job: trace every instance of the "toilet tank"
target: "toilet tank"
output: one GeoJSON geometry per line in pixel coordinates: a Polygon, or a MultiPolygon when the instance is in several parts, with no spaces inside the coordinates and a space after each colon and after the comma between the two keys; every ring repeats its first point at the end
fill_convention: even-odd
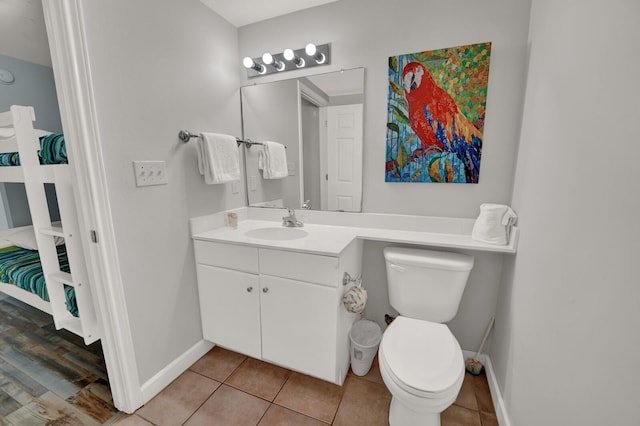
{"type": "Polygon", "coordinates": [[[469,274],[474,264],[474,256],[456,253],[428,250],[391,247],[385,247],[384,254],[386,264],[389,300],[392,307],[398,311],[400,315],[412,318],[441,323],[447,322],[454,318],[457,312],[469,274]]]}

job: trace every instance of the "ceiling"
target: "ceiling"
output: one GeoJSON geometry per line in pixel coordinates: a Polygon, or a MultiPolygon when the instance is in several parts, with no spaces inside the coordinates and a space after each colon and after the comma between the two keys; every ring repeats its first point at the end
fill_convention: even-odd
{"type": "Polygon", "coordinates": [[[0,0],[0,54],[42,65],[51,66],[51,60],[43,13],[41,0],[0,0]]]}
{"type": "Polygon", "coordinates": [[[201,0],[201,2],[220,15],[234,26],[239,27],[260,21],[321,5],[334,2],[339,0],[271,0],[267,1],[263,0],[201,0]]]}
{"type": "Polygon", "coordinates": [[[347,95],[362,94],[364,90],[363,83],[363,75],[362,70],[355,69],[307,76],[305,77],[329,96],[342,96],[347,95]]]}
{"type": "MultiPolygon", "coordinates": [[[[0,0],[0,54],[51,67],[51,60],[43,13],[41,0],[0,0]]],[[[235,26],[238,27],[324,4],[334,2],[339,0],[202,0],[200,1],[235,26]]]]}

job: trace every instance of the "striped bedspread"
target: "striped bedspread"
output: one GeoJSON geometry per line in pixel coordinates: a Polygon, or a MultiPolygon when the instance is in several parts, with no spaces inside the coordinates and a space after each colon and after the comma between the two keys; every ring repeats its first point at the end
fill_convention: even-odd
{"type": "MultiPolygon", "coordinates": [[[[0,281],[10,284],[14,284],[18,287],[35,294],[45,301],[49,301],[49,296],[47,290],[43,272],[38,251],[25,249],[14,246],[0,248],[0,281]]],[[[64,287],[65,291],[67,310],[73,315],[77,317],[78,313],[74,289],[66,284],[64,287]]],[[[60,270],[66,272],[70,272],[65,245],[61,245],[57,247],[60,270]]]]}
{"type": "MultiPolygon", "coordinates": [[[[40,163],[45,165],[50,164],[68,164],[64,135],[60,134],[50,134],[45,136],[40,137],[40,152],[39,150],[40,163]]],[[[20,162],[19,153],[4,153],[0,155],[0,166],[19,166],[20,162]]]]}

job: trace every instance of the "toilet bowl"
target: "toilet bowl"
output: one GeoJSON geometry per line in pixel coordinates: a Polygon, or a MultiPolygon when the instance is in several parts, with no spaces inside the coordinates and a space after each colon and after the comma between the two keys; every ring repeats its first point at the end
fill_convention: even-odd
{"type": "Polygon", "coordinates": [[[399,315],[387,328],[383,335],[378,353],[381,375],[392,396],[389,418],[390,426],[440,426],[440,413],[454,402],[461,388],[465,373],[463,355],[459,344],[445,323],[455,318],[474,260],[472,256],[456,253],[406,248],[386,247],[384,253],[386,264],[390,305],[398,311],[399,315]]]}
{"type": "Polygon", "coordinates": [[[392,395],[389,419],[390,426],[440,426],[440,413],[450,406],[456,399],[461,388],[465,372],[462,351],[457,341],[446,325],[432,322],[399,316],[387,329],[383,335],[378,354],[380,369],[383,380],[392,395]]]}

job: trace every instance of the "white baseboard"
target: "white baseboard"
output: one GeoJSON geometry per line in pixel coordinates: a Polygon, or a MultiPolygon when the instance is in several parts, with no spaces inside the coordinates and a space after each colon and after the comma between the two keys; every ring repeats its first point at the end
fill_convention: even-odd
{"type": "Polygon", "coordinates": [[[214,346],[214,344],[204,340],[201,340],[155,375],[141,386],[141,390],[143,399],[143,404],[145,404],[158,394],[162,390],[178,377],[214,346]]]}
{"type": "MultiPolygon", "coordinates": [[[[481,354],[479,358],[485,368],[491,395],[499,426],[511,426],[511,425],[500,389],[497,383],[497,379],[489,356],[485,354],[481,354]]],[[[463,355],[465,359],[471,358],[475,356],[475,353],[470,351],[463,351],[463,355]]]]}

